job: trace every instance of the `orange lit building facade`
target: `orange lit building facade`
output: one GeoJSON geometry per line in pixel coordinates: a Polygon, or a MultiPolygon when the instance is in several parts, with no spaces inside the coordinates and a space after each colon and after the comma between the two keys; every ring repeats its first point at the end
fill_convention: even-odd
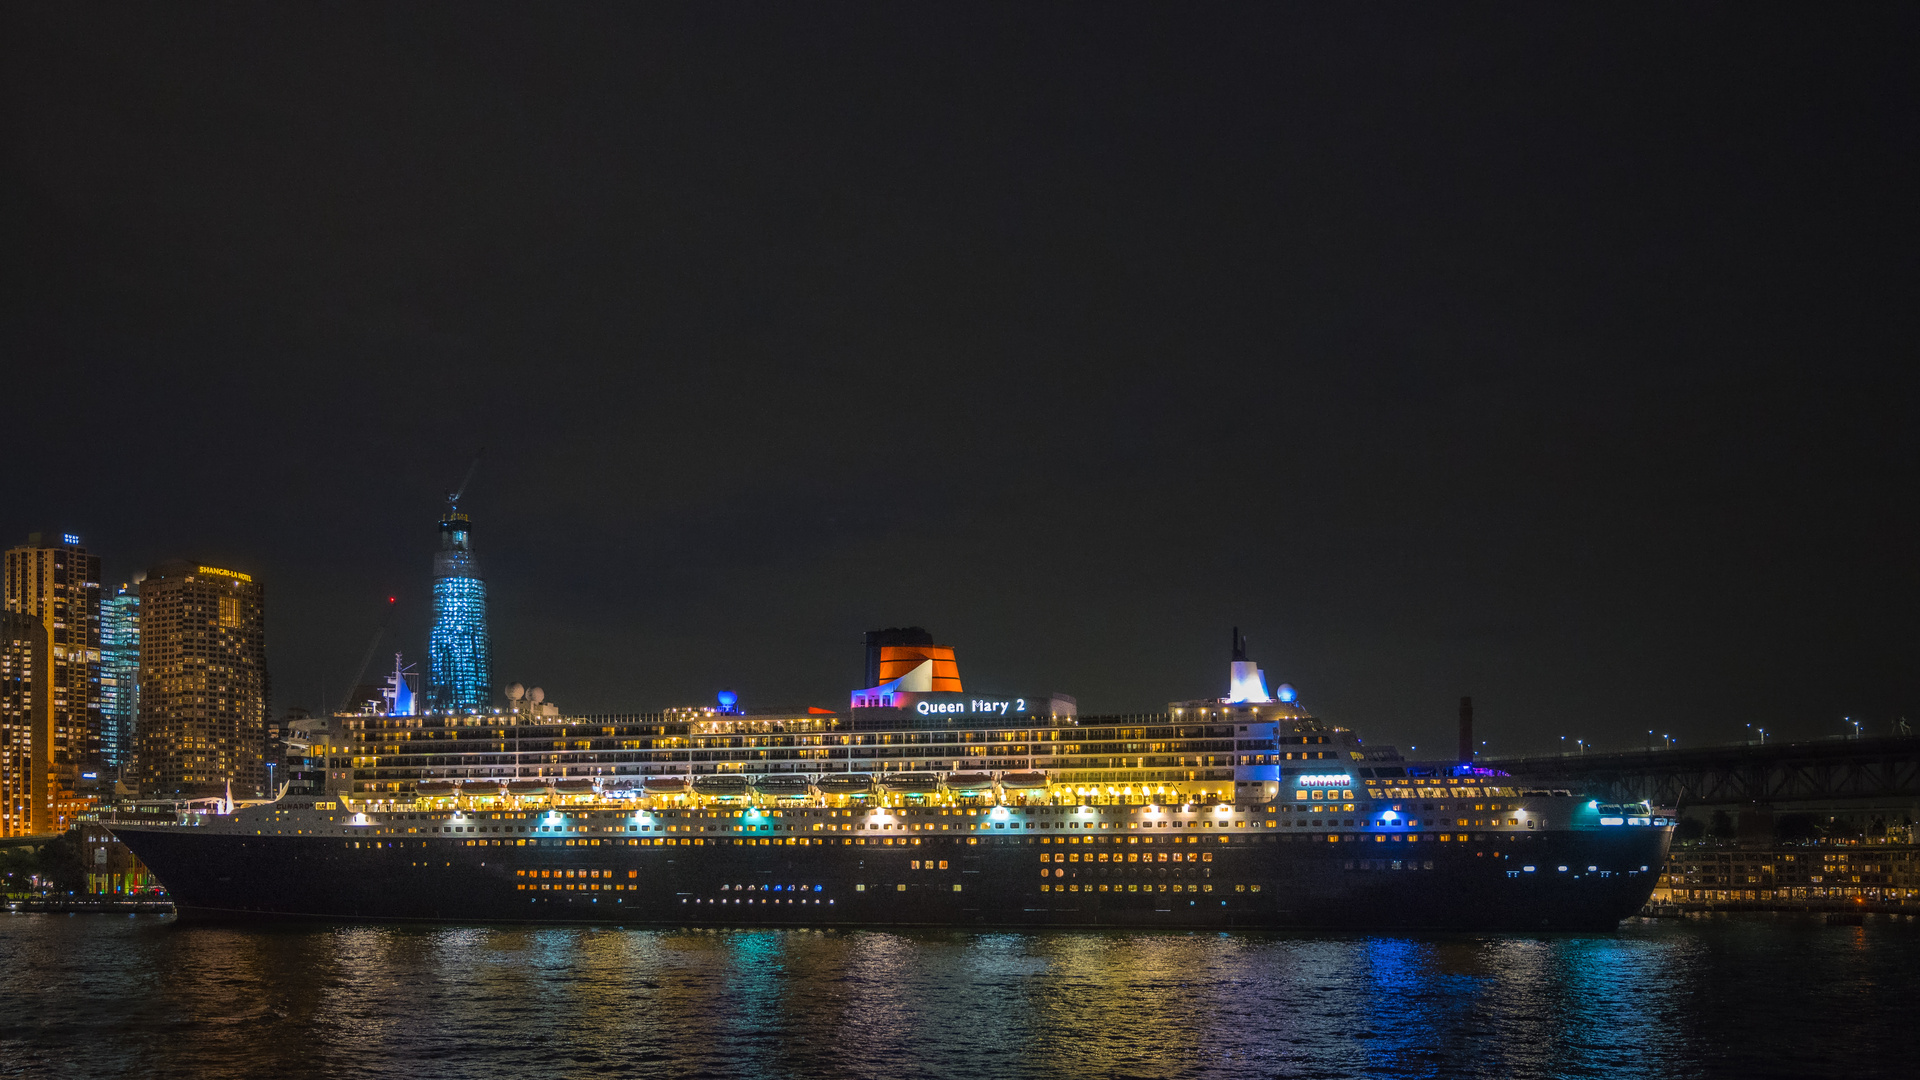
{"type": "Polygon", "coordinates": [[[79,545],[79,537],[64,533],[53,542],[37,532],[5,553],[4,569],[0,569],[0,596],[11,620],[7,631],[8,677],[4,778],[0,778],[0,813],[7,815],[0,827],[11,835],[56,832],[93,804],[92,797],[75,793],[86,773],[97,774],[100,765],[99,642],[100,560],[79,545]],[[21,620],[36,623],[39,629],[30,631],[21,620]]]}
{"type": "Polygon", "coordinates": [[[22,836],[47,831],[42,818],[48,801],[47,770],[43,765],[43,724],[48,648],[45,628],[37,618],[0,611],[0,837],[22,836]]]}

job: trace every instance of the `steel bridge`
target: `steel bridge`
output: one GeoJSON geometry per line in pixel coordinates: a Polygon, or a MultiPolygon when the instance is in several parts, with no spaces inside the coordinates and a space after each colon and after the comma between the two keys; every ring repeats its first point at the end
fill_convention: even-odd
{"type": "Polygon", "coordinates": [[[1486,760],[1478,762],[1539,783],[1576,787],[1611,802],[1650,801],[1658,806],[1760,804],[1786,808],[1797,803],[1899,803],[1920,800],[1920,737],[1884,737],[1740,745],[1611,753],[1595,753],[1486,760]]]}

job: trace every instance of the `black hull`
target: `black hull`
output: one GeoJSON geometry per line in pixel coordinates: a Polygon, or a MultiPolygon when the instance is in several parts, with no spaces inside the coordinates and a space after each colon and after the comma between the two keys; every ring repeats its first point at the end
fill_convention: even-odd
{"type": "Polygon", "coordinates": [[[611,923],[624,925],[816,927],[855,926],[1013,928],[1455,930],[1610,930],[1648,901],[1670,836],[1664,828],[1624,828],[1500,835],[1478,843],[1235,843],[1217,847],[1204,867],[1051,866],[1033,841],[932,838],[914,846],[730,842],[644,847],[621,841],[489,845],[438,839],[349,840],[304,836],[242,836],[204,828],[120,826],[114,831],[165,885],[183,918],[253,918],[476,923],[611,923]]]}

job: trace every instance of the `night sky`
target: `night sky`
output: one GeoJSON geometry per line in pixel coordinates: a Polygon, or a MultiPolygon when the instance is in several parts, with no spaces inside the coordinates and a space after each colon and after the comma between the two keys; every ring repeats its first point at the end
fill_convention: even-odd
{"type": "Polygon", "coordinates": [[[1379,741],[1449,746],[1458,696],[1471,693],[1492,752],[1558,749],[1560,736],[1638,748],[1649,728],[1695,743],[1745,738],[1747,723],[1802,737],[1920,717],[1920,376],[1916,376],[1916,12],[1914,8],[1281,5],[8,5],[0,10],[0,341],[7,463],[0,541],[36,530],[79,532],[115,580],[180,555],[250,571],[266,583],[275,712],[339,696],[394,594],[394,641],[420,659],[441,500],[486,448],[466,501],[491,584],[496,681],[539,684],[567,711],[650,710],[737,689],[749,705],[842,705],[859,680],[861,630],[918,623],[957,648],[969,690],[1074,693],[1085,711],[1140,711],[1223,691],[1230,627],[1317,712],[1379,741]]]}

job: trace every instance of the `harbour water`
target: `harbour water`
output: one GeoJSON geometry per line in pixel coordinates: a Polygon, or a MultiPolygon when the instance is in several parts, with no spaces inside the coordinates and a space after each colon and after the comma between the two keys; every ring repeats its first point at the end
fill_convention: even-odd
{"type": "Polygon", "coordinates": [[[505,1077],[1375,1077],[1912,1077],[1920,1067],[1909,1040],[1920,989],[1920,924],[1879,916],[1853,927],[1788,915],[1629,922],[1611,935],[1361,935],[716,931],[568,928],[178,925],[168,916],[0,915],[0,1075],[12,1077],[374,1078],[505,1077]]]}

